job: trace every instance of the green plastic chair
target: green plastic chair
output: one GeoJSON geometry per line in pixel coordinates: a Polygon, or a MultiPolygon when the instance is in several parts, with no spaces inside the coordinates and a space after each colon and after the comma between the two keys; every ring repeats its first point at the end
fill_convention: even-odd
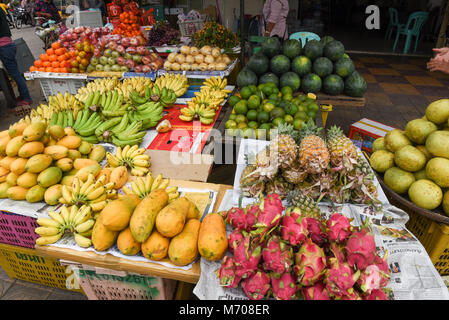
{"type": "Polygon", "coordinates": [[[300,40],[303,47],[308,42],[306,41],[315,40],[320,41],[321,39],[317,34],[309,32],[297,32],[290,35],[289,38],[290,39],[300,40]]]}
{"type": "Polygon", "coordinates": [[[392,34],[395,28],[398,28],[399,26],[398,12],[396,8],[389,8],[389,16],[390,18],[388,27],[384,38],[390,40],[392,34]]]}
{"type": "MultiPolygon", "coordinates": [[[[251,43],[255,43],[259,44],[264,42],[268,37],[258,36],[250,36],[249,41],[251,43]]],[[[262,49],[261,48],[260,46],[257,46],[253,48],[253,54],[254,54],[262,49]]]]}
{"type": "Polygon", "coordinates": [[[394,45],[393,50],[395,53],[396,48],[400,35],[406,35],[406,41],[403,52],[405,55],[409,51],[413,35],[416,39],[415,41],[414,54],[416,51],[418,42],[423,24],[425,23],[429,15],[429,12],[415,12],[410,15],[408,21],[406,25],[400,24],[398,28],[394,45]]]}

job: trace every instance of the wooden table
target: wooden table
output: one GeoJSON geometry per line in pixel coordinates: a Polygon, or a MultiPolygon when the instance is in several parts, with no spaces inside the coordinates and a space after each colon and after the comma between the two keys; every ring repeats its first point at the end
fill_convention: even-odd
{"type": "MultiPolygon", "coordinates": [[[[94,252],[87,252],[70,249],[60,248],[52,246],[37,246],[36,244],[35,248],[38,254],[49,257],[71,261],[91,266],[121,271],[131,272],[145,275],[149,275],[158,277],[191,283],[197,283],[199,279],[201,270],[199,258],[193,265],[191,269],[185,270],[167,267],[156,263],[148,262],[134,261],[110,255],[111,254],[100,255],[94,252]]],[[[214,213],[218,210],[225,194],[227,190],[231,190],[233,186],[183,181],[179,181],[173,180],[171,184],[188,188],[207,188],[218,192],[217,198],[214,207],[214,213]]],[[[169,262],[168,258],[161,261],[169,262]]]]}

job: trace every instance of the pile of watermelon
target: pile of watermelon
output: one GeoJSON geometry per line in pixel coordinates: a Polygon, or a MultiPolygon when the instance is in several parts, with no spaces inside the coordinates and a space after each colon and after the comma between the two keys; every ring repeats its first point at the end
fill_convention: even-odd
{"type": "Polygon", "coordinates": [[[256,85],[273,81],[278,87],[290,86],[294,91],[301,91],[306,94],[322,92],[329,95],[347,95],[353,97],[362,97],[367,89],[367,83],[360,73],[356,71],[353,61],[345,52],[344,44],[330,36],[324,36],[320,41],[314,40],[309,41],[302,47],[301,42],[293,39],[286,40],[282,46],[278,38],[268,38],[262,45],[261,50],[253,55],[237,77],[237,84],[239,88],[251,85],[256,85]]]}

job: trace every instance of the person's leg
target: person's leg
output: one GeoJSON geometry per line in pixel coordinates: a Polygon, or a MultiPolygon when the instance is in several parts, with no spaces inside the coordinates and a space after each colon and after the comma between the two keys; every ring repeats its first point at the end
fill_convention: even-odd
{"type": "Polygon", "coordinates": [[[0,47],[0,59],[7,71],[17,84],[21,99],[31,103],[31,97],[27,88],[26,81],[23,76],[19,71],[16,59],[16,45],[13,43],[5,46],[0,47]]]}

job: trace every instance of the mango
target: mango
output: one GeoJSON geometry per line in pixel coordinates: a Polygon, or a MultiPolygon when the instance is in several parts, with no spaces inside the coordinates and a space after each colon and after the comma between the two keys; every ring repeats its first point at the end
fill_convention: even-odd
{"type": "Polygon", "coordinates": [[[45,145],[47,145],[49,143],[50,139],[50,138],[49,134],[45,133],[39,141],[43,143],[45,145]]]}
{"type": "Polygon", "coordinates": [[[141,244],[134,239],[129,228],[127,228],[120,232],[120,233],[117,239],[117,246],[121,253],[125,254],[126,255],[136,255],[140,252],[141,248],[141,244]]]}
{"type": "Polygon", "coordinates": [[[39,174],[37,178],[37,183],[43,187],[46,188],[56,184],[60,182],[62,178],[62,171],[60,168],[52,166],[46,169],[40,173],[39,174]]]}
{"type": "Polygon", "coordinates": [[[43,153],[44,149],[45,148],[43,143],[39,141],[34,141],[32,142],[28,142],[21,147],[18,152],[18,156],[22,158],[29,158],[37,154],[43,153]]]}
{"type": "Polygon", "coordinates": [[[8,198],[7,192],[10,187],[12,187],[13,186],[9,184],[6,182],[2,182],[4,183],[0,183],[0,199],[8,198]]]}
{"type": "Polygon", "coordinates": [[[89,159],[97,161],[99,163],[104,159],[106,155],[106,151],[104,147],[100,145],[97,145],[93,146],[91,151],[88,156],[89,159]]]}
{"type": "Polygon", "coordinates": [[[57,140],[52,139],[54,138],[50,138],[48,144],[47,142],[46,146],[51,146],[56,145],[57,141],[57,140]]]}
{"type": "Polygon", "coordinates": [[[28,161],[28,159],[22,158],[17,158],[17,159],[13,161],[10,165],[10,171],[15,173],[15,174],[19,175],[25,172],[26,170],[26,165],[28,161]]]}
{"type": "Polygon", "coordinates": [[[101,167],[97,162],[96,164],[85,167],[79,170],[78,171],[75,176],[80,177],[78,178],[82,181],[86,181],[88,177],[89,174],[93,174],[95,177],[100,172],[101,168],[101,167]]]}
{"type": "Polygon", "coordinates": [[[35,185],[28,190],[26,196],[26,200],[31,203],[39,202],[43,200],[44,198],[44,194],[46,190],[46,188],[44,188],[38,185],[35,185]]]}
{"type": "Polygon", "coordinates": [[[15,172],[11,172],[7,175],[6,180],[6,181],[10,186],[14,186],[17,185],[17,178],[20,176],[14,173],[15,172]]]}
{"type": "Polygon", "coordinates": [[[73,160],[77,159],[82,157],[81,153],[77,150],[69,149],[68,153],[68,157],[73,160]]]}
{"type": "Polygon", "coordinates": [[[9,142],[10,142],[11,138],[8,136],[0,138],[0,155],[4,156],[5,154],[6,156],[6,147],[9,142]]]}
{"type": "Polygon", "coordinates": [[[79,159],[75,159],[73,163],[73,167],[78,170],[82,169],[82,168],[98,164],[99,163],[94,160],[93,160],[82,158],[77,158],[79,159]]]}
{"type": "Polygon", "coordinates": [[[57,160],[55,164],[58,167],[64,172],[66,172],[70,171],[73,167],[73,160],[69,158],[64,158],[57,160]]]}
{"type": "Polygon", "coordinates": [[[101,213],[103,217],[103,225],[107,228],[112,231],[119,231],[123,230],[128,227],[131,216],[134,210],[137,205],[136,201],[132,197],[124,196],[119,199],[114,200],[108,203],[104,208],[101,213]]]}
{"type": "Polygon", "coordinates": [[[110,175],[110,182],[114,182],[115,184],[114,188],[118,190],[124,186],[128,180],[128,171],[126,167],[124,166],[120,166],[113,169],[110,175]]]}
{"type": "Polygon", "coordinates": [[[82,141],[80,147],[79,145],[78,151],[80,151],[80,153],[84,155],[88,155],[91,151],[92,150],[92,146],[89,142],[85,141],[82,141]]]}
{"type": "Polygon", "coordinates": [[[26,200],[26,195],[28,191],[28,189],[20,186],[11,186],[7,191],[7,196],[9,199],[18,201],[22,200],[26,200]]]}
{"type": "Polygon", "coordinates": [[[13,157],[17,156],[18,152],[20,149],[26,142],[23,137],[24,136],[19,136],[12,138],[8,143],[5,150],[7,156],[13,157]]]}
{"type": "Polygon", "coordinates": [[[9,170],[2,167],[0,167],[0,183],[5,182],[7,177],[10,172],[9,170]]]}
{"type": "Polygon", "coordinates": [[[91,239],[95,250],[99,251],[103,251],[107,250],[114,245],[119,234],[119,231],[112,231],[105,227],[102,222],[104,216],[100,213],[95,223],[92,232],[91,239]]]}
{"type": "Polygon", "coordinates": [[[25,167],[26,171],[29,172],[35,173],[39,173],[43,171],[50,166],[53,160],[51,156],[43,154],[37,154],[39,155],[35,155],[28,159],[27,163],[25,167]]]}
{"type": "Polygon", "coordinates": [[[62,185],[71,186],[74,179],[75,175],[66,175],[68,176],[64,176],[61,180],[60,182],[61,184],[62,185]]]}
{"type": "Polygon", "coordinates": [[[25,128],[28,127],[28,124],[24,122],[20,122],[22,123],[17,123],[11,126],[10,127],[8,131],[8,136],[9,134],[10,138],[13,138],[17,136],[22,135],[25,128]]]}
{"type": "Polygon", "coordinates": [[[63,139],[58,140],[57,145],[61,145],[66,147],[69,149],[78,149],[81,144],[82,140],[79,136],[73,135],[68,135],[62,138],[63,139]]]}
{"type": "Polygon", "coordinates": [[[52,186],[48,188],[47,188],[44,194],[44,200],[48,205],[52,205],[53,206],[58,204],[59,202],[59,198],[63,197],[62,196],[62,185],[60,184],[56,184],[52,186]]]}
{"type": "Polygon", "coordinates": [[[57,141],[62,138],[66,135],[63,128],[61,126],[57,125],[53,125],[49,127],[48,131],[51,137],[52,138],[57,141]]]}
{"type": "Polygon", "coordinates": [[[68,157],[69,153],[69,149],[67,147],[59,145],[52,145],[54,146],[49,146],[44,149],[43,153],[51,156],[53,160],[57,160],[68,157]]]}
{"type": "Polygon", "coordinates": [[[47,127],[46,123],[40,121],[31,124],[25,128],[22,135],[24,140],[29,142],[31,141],[35,141],[41,139],[45,132],[47,128],[47,127]]]}
{"type": "Polygon", "coordinates": [[[39,174],[35,173],[26,172],[24,173],[18,177],[16,181],[17,185],[26,188],[30,188],[36,185],[37,183],[37,179],[38,175],[39,174]]]}
{"type": "Polygon", "coordinates": [[[65,129],[64,127],[64,131],[67,136],[75,136],[77,135],[74,129],[70,127],[66,127],[65,129]]]}
{"type": "Polygon", "coordinates": [[[10,170],[10,167],[13,162],[19,158],[15,157],[11,157],[7,156],[0,160],[0,166],[6,169],[10,170]]]}

